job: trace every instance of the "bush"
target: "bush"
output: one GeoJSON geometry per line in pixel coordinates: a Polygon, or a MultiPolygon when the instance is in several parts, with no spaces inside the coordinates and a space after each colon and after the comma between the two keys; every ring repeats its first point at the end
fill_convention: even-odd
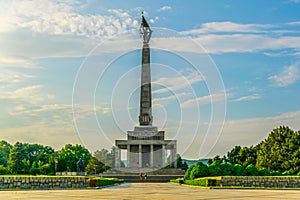
{"type": "Polygon", "coordinates": [[[279,171],[272,171],[271,174],[271,176],[282,176],[282,173],[279,171]]]}
{"type": "Polygon", "coordinates": [[[193,165],[189,167],[186,172],[184,176],[185,181],[186,180],[189,180],[190,179],[190,175],[192,170],[195,165],[193,165]]]}
{"type": "Polygon", "coordinates": [[[170,182],[172,183],[183,184],[184,182],[185,181],[181,178],[176,178],[178,179],[171,179],[170,182]]]}
{"type": "Polygon", "coordinates": [[[299,176],[300,176],[300,172],[296,175],[299,176]]]}
{"type": "Polygon", "coordinates": [[[225,162],[221,163],[220,166],[221,174],[219,175],[226,176],[231,176],[235,175],[235,169],[233,165],[229,163],[225,162]]]}
{"type": "Polygon", "coordinates": [[[45,164],[41,166],[40,169],[40,173],[44,175],[49,175],[51,172],[52,171],[51,168],[50,164],[45,164]]]}
{"type": "Polygon", "coordinates": [[[235,175],[238,176],[245,176],[247,173],[245,168],[240,164],[235,164],[234,167],[235,171],[235,175]]]}
{"type": "Polygon", "coordinates": [[[8,170],[5,166],[1,165],[0,166],[0,175],[4,175],[8,174],[8,170]]]}
{"type": "Polygon", "coordinates": [[[265,168],[263,168],[259,170],[259,174],[262,176],[269,176],[272,174],[265,168]]]}
{"type": "Polygon", "coordinates": [[[38,168],[32,167],[31,169],[30,167],[29,174],[33,175],[37,175],[40,174],[40,169],[38,168]]]}
{"type": "Polygon", "coordinates": [[[193,180],[187,180],[186,179],[185,184],[197,186],[201,186],[206,187],[206,179],[197,179],[193,180]]]}
{"type": "Polygon", "coordinates": [[[199,179],[189,180],[185,180],[184,183],[189,185],[200,186],[207,187],[212,186],[216,186],[216,179],[210,178],[197,178],[199,179]]]}
{"type": "Polygon", "coordinates": [[[257,168],[252,164],[251,164],[246,167],[246,171],[248,176],[259,176],[259,172],[257,168]]]}
{"type": "Polygon", "coordinates": [[[291,171],[287,170],[283,172],[282,175],[286,176],[290,176],[294,175],[291,171]]]}
{"type": "Polygon", "coordinates": [[[209,174],[208,166],[200,162],[198,162],[192,169],[190,173],[190,179],[194,179],[196,178],[208,176],[209,174]]]}
{"type": "Polygon", "coordinates": [[[212,163],[209,167],[209,175],[212,176],[219,176],[223,173],[222,172],[220,168],[220,163],[215,161],[215,162],[212,163]]]}

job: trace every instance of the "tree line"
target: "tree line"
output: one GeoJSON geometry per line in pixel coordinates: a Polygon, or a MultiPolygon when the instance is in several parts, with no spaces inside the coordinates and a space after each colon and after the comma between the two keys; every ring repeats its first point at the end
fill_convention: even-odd
{"type": "Polygon", "coordinates": [[[30,174],[34,175],[38,174],[45,175],[53,175],[57,172],[69,171],[70,172],[85,171],[90,174],[97,173],[101,173],[114,165],[114,148],[112,148],[110,152],[105,149],[97,150],[93,155],[84,147],[78,144],[74,145],[70,144],[66,144],[60,151],[56,151],[51,147],[38,144],[30,144],[17,142],[16,144],[12,145],[3,140],[0,143],[0,174],[30,174]]]}
{"type": "Polygon", "coordinates": [[[265,140],[254,146],[246,147],[236,146],[223,157],[217,155],[212,159],[209,160],[207,165],[200,162],[195,165],[189,167],[185,174],[185,179],[191,179],[208,176],[221,176],[232,175],[243,176],[247,175],[256,176],[260,175],[264,176],[275,175],[300,175],[300,131],[295,131],[286,126],[281,126],[272,131],[265,140]]]}

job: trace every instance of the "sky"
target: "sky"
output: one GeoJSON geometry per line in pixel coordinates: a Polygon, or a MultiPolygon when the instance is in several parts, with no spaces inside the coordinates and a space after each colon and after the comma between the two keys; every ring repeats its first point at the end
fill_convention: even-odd
{"type": "Polygon", "coordinates": [[[95,0],[11,0],[0,0],[0,140],[5,140],[13,144],[18,141],[48,145],[60,150],[65,144],[82,144],[92,152],[99,149],[112,147],[116,139],[126,139],[126,133],[138,125],[140,72],[142,40],[139,33],[142,10],[153,31],[150,42],[151,54],[153,117],[153,125],[166,132],[166,138],[177,140],[178,151],[184,158],[193,159],[206,158],[225,154],[236,145],[245,146],[255,145],[264,140],[273,129],[284,125],[296,130],[300,130],[300,0],[249,1],[227,0],[191,0],[187,2],[176,0],[163,1],[95,0]]]}

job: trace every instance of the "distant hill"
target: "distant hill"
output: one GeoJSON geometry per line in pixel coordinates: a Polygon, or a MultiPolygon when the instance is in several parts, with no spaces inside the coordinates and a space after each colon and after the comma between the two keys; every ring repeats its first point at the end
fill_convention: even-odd
{"type": "Polygon", "coordinates": [[[209,158],[205,159],[201,159],[195,160],[182,159],[183,164],[185,161],[188,165],[189,166],[196,164],[198,162],[202,162],[203,164],[207,164],[207,163],[209,159],[209,158]]]}

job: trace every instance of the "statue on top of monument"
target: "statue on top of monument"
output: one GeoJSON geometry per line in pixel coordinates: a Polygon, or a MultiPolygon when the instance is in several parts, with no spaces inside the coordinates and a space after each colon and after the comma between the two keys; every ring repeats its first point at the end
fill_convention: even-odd
{"type": "Polygon", "coordinates": [[[149,43],[151,37],[152,31],[149,25],[144,17],[144,13],[142,11],[142,21],[140,27],[140,34],[141,34],[143,38],[143,42],[147,44],[149,43]]]}

